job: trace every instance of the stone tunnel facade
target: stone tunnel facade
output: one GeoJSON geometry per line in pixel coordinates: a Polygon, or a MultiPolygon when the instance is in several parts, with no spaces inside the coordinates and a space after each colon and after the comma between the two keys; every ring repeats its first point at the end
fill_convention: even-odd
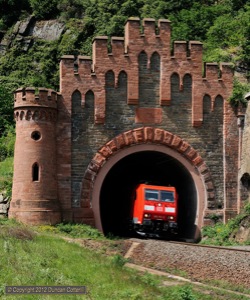
{"type": "MultiPolygon", "coordinates": [[[[37,94],[34,88],[18,89],[15,94],[16,142],[14,168],[13,193],[9,215],[31,224],[47,223],[54,224],[63,220],[91,224],[102,230],[103,225],[100,210],[100,191],[107,173],[123,157],[138,152],[166,152],[167,157],[173,157],[189,172],[194,184],[195,196],[197,200],[196,224],[199,228],[208,223],[210,216],[216,214],[226,220],[237,214],[239,203],[239,189],[238,174],[240,145],[239,130],[237,124],[237,113],[230,105],[228,101],[232,91],[233,73],[231,66],[226,63],[207,63],[203,66],[202,57],[202,43],[195,41],[175,41],[172,46],[170,20],[159,20],[157,27],[154,19],[144,19],[142,23],[139,19],[133,18],[128,20],[125,26],[125,37],[112,37],[110,42],[107,36],[99,36],[94,39],[92,57],[67,55],[62,57],[60,65],[60,93],[41,88],[37,94]]],[[[134,172],[133,165],[126,173],[126,177],[134,172]]],[[[125,185],[127,178],[121,178],[125,185]]]]}

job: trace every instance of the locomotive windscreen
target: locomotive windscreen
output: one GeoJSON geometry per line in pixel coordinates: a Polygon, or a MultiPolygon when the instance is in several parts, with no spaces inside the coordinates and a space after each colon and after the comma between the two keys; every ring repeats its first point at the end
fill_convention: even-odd
{"type": "Polygon", "coordinates": [[[174,193],[170,191],[161,191],[161,201],[168,202],[174,202],[174,193]]]}
{"type": "Polygon", "coordinates": [[[162,191],[150,189],[145,189],[145,200],[161,201],[166,202],[174,202],[174,192],[170,191],[162,191]]]}
{"type": "Polygon", "coordinates": [[[145,200],[153,200],[158,201],[159,197],[159,192],[158,190],[146,189],[145,190],[145,200]]]}

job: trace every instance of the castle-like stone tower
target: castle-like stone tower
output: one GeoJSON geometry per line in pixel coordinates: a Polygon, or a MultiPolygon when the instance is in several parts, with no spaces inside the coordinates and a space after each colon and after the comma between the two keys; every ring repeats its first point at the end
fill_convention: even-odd
{"type": "Polygon", "coordinates": [[[57,109],[57,92],[46,89],[40,89],[36,92],[34,88],[27,88],[25,89],[20,89],[15,92],[15,105],[14,112],[16,123],[16,138],[14,164],[13,190],[10,213],[10,217],[16,218],[25,223],[37,224],[44,223],[55,224],[61,221],[61,212],[57,194],[56,149],[56,131],[57,109]]]}
{"type": "Polygon", "coordinates": [[[36,97],[35,90],[29,88],[17,90],[15,99],[15,110],[17,138],[16,142],[13,193],[10,215],[28,223],[55,223],[61,220],[80,222],[91,224],[106,232],[112,232],[129,218],[132,205],[131,198],[134,186],[141,180],[148,180],[162,184],[171,184],[176,186],[179,196],[180,226],[186,236],[198,236],[200,228],[211,221],[210,216],[216,214],[225,221],[238,213],[240,199],[238,174],[240,141],[237,123],[237,113],[227,101],[232,92],[233,80],[233,71],[229,64],[206,63],[203,67],[202,56],[202,43],[195,41],[187,42],[175,41],[171,50],[171,35],[170,20],[159,20],[158,24],[152,19],[144,19],[142,25],[140,19],[132,18],[127,21],[125,28],[125,37],[112,37],[110,46],[107,37],[96,37],[93,43],[92,58],[84,56],[75,57],[70,55],[63,56],[60,65],[60,95],[52,91],[41,89],[36,97]]]}

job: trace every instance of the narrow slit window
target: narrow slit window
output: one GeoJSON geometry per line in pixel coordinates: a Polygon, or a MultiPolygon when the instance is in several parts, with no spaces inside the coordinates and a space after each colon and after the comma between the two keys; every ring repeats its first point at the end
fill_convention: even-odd
{"type": "Polygon", "coordinates": [[[36,162],[33,166],[32,171],[32,177],[33,181],[39,181],[39,166],[36,162]]]}

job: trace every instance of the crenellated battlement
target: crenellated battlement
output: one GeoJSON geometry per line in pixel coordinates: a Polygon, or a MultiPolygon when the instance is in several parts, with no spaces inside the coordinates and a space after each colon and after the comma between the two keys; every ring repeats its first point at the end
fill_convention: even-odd
{"type": "Polygon", "coordinates": [[[156,27],[156,23],[155,19],[150,18],[146,18],[141,21],[139,18],[129,18],[126,23],[125,28],[125,36],[126,46],[130,46],[129,45],[134,43],[140,39],[145,38],[149,40],[149,39],[153,39],[160,38],[164,41],[168,43],[170,42],[170,38],[171,30],[170,21],[166,19],[162,19],[158,20],[158,23],[156,27]]]}
{"type": "Polygon", "coordinates": [[[192,41],[188,42],[184,41],[174,41],[172,56],[171,58],[174,59],[184,60],[189,59],[193,60],[198,63],[202,63],[203,44],[201,42],[197,41],[192,41]]]}
{"type": "Polygon", "coordinates": [[[233,71],[232,64],[228,63],[220,63],[222,64],[214,63],[205,63],[204,66],[204,79],[207,80],[211,81],[220,79],[223,80],[229,80],[233,78],[233,71]]]}
{"type": "Polygon", "coordinates": [[[125,54],[125,47],[124,40],[126,40],[122,37],[112,37],[111,40],[111,50],[112,48],[111,54],[117,56],[119,56],[125,54]]]}
{"type": "MultiPolygon", "coordinates": [[[[158,83],[159,97],[155,102],[161,105],[171,105],[172,99],[172,89],[171,82],[173,74],[178,74],[180,80],[178,89],[182,92],[185,84],[183,81],[186,75],[192,77],[192,89],[193,93],[192,104],[192,123],[194,127],[201,126],[203,120],[202,111],[204,94],[209,95],[213,100],[220,94],[224,99],[228,99],[233,80],[233,72],[229,64],[207,63],[203,65],[203,44],[198,41],[175,41],[171,47],[171,31],[170,20],[160,19],[157,25],[155,19],[148,18],[141,20],[138,18],[129,18],[125,25],[125,37],[111,37],[111,43],[107,36],[98,36],[94,38],[92,48],[92,57],[67,55],[62,57],[61,66],[60,88],[62,93],[70,87],[73,91],[79,89],[84,96],[90,89],[95,97],[95,122],[99,124],[105,122],[105,106],[106,98],[105,91],[107,76],[108,72],[112,71],[116,88],[119,80],[119,74],[125,71],[127,80],[127,104],[132,105],[139,105],[139,98],[147,98],[147,96],[142,94],[143,89],[140,87],[146,79],[148,75],[142,75],[143,72],[151,73],[151,76],[156,76],[158,83]],[[153,73],[161,68],[159,73],[153,73]]],[[[152,88],[152,82],[148,82],[144,89],[148,89],[152,88]]]]}
{"type": "Polygon", "coordinates": [[[15,91],[15,99],[14,108],[17,109],[17,108],[34,107],[52,108],[56,109],[57,107],[57,101],[58,93],[51,89],[41,88],[39,88],[38,91],[34,88],[32,87],[28,87],[26,88],[20,88],[15,91]]]}
{"type": "MultiPolygon", "coordinates": [[[[110,45],[108,36],[98,36],[94,38],[92,46],[92,58],[85,56],[74,57],[73,55],[64,55],[61,59],[61,77],[66,79],[73,75],[86,74],[84,75],[95,73],[97,69],[102,73],[110,69],[115,70],[118,64],[120,70],[128,71],[127,69],[137,72],[138,66],[138,56],[143,50],[150,58],[153,53],[157,52],[164,63],[168,60],[180,61],[185,60],[191,63],[202,66],[202,52],[203,50],[202,43],[198,41],[191,41],[187,43],[186,41],[175,41],[171,54],[171,29],[170,20],[160,19],[157,26],[155,19],[148,18],[141,20],[138,18],[129,18],[125,25],[125,37],[111,37],[110,45]]],[[[176,68],[176,63],[168,62],[168,69],[176,68]]],[[[200,77],[202,77],[202,69],[200,66],[200,77]]],[[[192,71],[193,65],[188,68],[192,71]]]]}

